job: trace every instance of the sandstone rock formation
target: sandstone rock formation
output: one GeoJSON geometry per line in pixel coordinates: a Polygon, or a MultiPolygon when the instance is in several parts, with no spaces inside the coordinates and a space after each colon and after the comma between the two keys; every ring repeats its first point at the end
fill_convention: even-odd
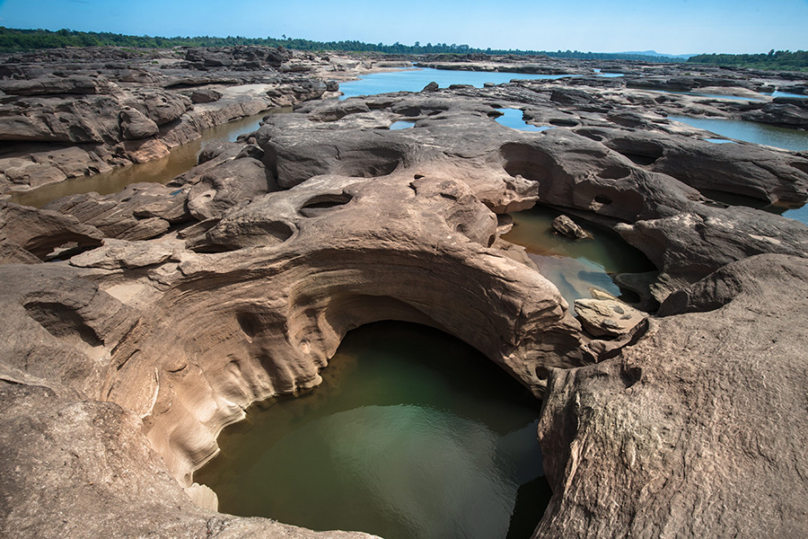
{"type": "MultiPolygon", "coordinates": [[[[4,502],[0,531],[7,537],[132,537],[148,535],[181,538],[207,537],[236,538],[258,537],[304,539],[359,539],[372,537],[364,533],[328,532],[318,533],[264,519],[235,517],[199,508],[166,472],[162,461],[142,435],[142,420],[114,403],[66,397],[36,383],[5,383],[0,390],[2,409],[0,439],[2,475],[0,481],[4,502]]],[[[4,372],[4,381],[11,381],[4,372]]]]}
{"type": "MultiPolygon", "coordinates": [[[[672,123],[662,115],[674,104],[696,105],[694,97],[656,99],[615,82],[525,82],[305,104],[289,114],[268,116],[260,129],[239,142],[210,145],[196,166],[167,185],[135,184],[114,195],[80,194],[53,201],[42,211],[6,203],[0,210],[0,304],[5,315],[0,328],[0,491],[4,495],[0,534],[19,537],[163,536],[168,537],[363,537],[360,533],[314,532],[258,518],[242,518],[216,513],[213,493],[193,481],[193,471],[217,453],[216,435],[255,401],[314,388],[346,331],[370,322],[391,319],[422,323],[455,335],[481,351],[545,401],[538,432],[553,496],[534,537],[695,536],[803,536],[806,532],[805,394],[804,325],[808,312],[808,227],[780,216],[711,200],[709,191],[751,196],[770,203],[799,204],[808,200],[808,160],[805,155],[749,145],[710,145],[700,131],[672,123]],[[588,226],[609,229],[645,253],[658,271],[616,278],[643,296],[646,313],[608,298],[580,302],[579,317],[519,247],[499,237],[512,223],[507,214],[538,203],[558,208],[588,226]],[[501,107],[521,107],[530,122],[555,127],[543,132],[520,132],[495,122],[501,107]],[[414,122],[414,128],[395,132],[388,127],[402,118],[414,122]]],[[[189,52],[173,63],[200,73],[194,89],[234,75],[231,68],[315,70],[317,58],[248,48],[189,52]]],[[[133,136],[182,120],[186,99],[160,100],[168,85],[148,92],[115,120],[133,136]]],[[[60,88],[85,96],[107,96],[108,83],[92,78],[9,85],[33,99],[60,88]]],[[[114,80],[152,81],[171,74],[121,69],[114,80]]],[[[714,87],[760,89],[755,83],[727,76],[726,81],[708,77],[714,87]]],[[[673,73],[655,73],[665,84],[704,88],[707,81],[676,81],[673,73]]],[[[327,85],[301,82],[293,95],[322,95],[327,85]]],[[[28,169],[24,155],[10,169],[28,169]]],[[[702,105],[731,115],[724,104],[702,105]]]]}
{"type": "MultiPolygon", "coordinates": [[[[593,360],[583,337],[555,288],[530,267],[490,248],[496,233],[497,219],[462,183],[406,176],[379,181],[334,176],[268,196],[226,216],[201,236],[151,243],[119,241],[45,268],[31,278],[30,270],[11,265],[3,275],[3,303],[14,324],[3,327],[3,379],[24,386],[45,386],[50,406],[64,406],[83,416],[107,413],[131,423],[141,418],[146,436],[180,486],[192,488],[192,470],[216,452],[215,436],[225,424],[241,418],[249,402],[312,387],[320,381],[318,373],[349,329],[376,320],[393,318],[432,325],[469,341],[539,393],[548,367],[580,365],[593,360]],[[84,409],[86,399],[108,401],[102,411],[84,409]],[[44,359],[53,353],[65,359],[55,364],[44,359]],[[184,244],[200,252],[221,251],[216,254],[194,254],[184,244]],[[378,215],[385,215],[384,227],[378,225],[378,215]]],[[[13,503],[20,516],[6,520],[6,527],[40,518],[53,522],[54,530],[35,528],[38,536],[58,535],[75,528],[75,520],[56,524],[54,512],[79,511],[87,518],[96,510],[54,503],[34,508],[13,503]]],[[[122,455],[126,462],[110,464],[113,484],[129,465],[149,476],[158,461],[141,440],[136,456],[122,455]]],[[[90,485],[103,480],[107,503],[140,506],[141,498],[133,499],[92,470],[74,469],[76,477],[90,485]]],[[[122,430],[106,418],[70,436],[109,439],[106,429],[122,430]]],[[[204,521],[201,510],[187,511],[187,502],[174,509],[188,525],[204,521]]],[[[40,462],[37,473],[52,469],[64,466],[62,459],[40,462]]],[[[93,523],[88,532],[104,532],[103,523],[93,523]]],[[[105,444],[127,443],[120,433],[105,444]]],[[[44,441],[37,451],[53,450],[44,441]]]]}
{"type": "MultiPolygon", "coordinates": [[[[409,170],[417,173],[426,170],[447,178],[460,177],[488,207],[499,213],[523,209],[536,201],[565,210],[613,229],[650,258],[661,272],[651,289],[659,301],[677,287],[697,281],[727,263],[760,253],[805,253],[808,229],[800,223],[742,207],[727,207],[706,198],[691,186],[732,194],[743,193],[771,201],[804,202],[808,196],[808,160],[798,155],[747,144],[751,158],[737,150],[704,142],[665,131],[666,125],[649,122],[644,144],[634,128],[598,127],[609,121],[604,116],[581,115],[573,128],[549,130],[536,134],[504,128],[491,119],[502,102],[443,98],[439,96],[379,97],[366,99],[367,111],[355,105],[351,114],[327,115],[328,106],[301,108],[298,113],[272,117],[255,136],[265,151],[264,162],[283,188],[295,185],[315,175],[335,173],[363,178],[409,170]],[[416,121],[414,129],[387,131],[382,128],[403,117],[416,121]],[[703,170],[725,170],[729,172],[710,175],[703,170]],[[656,156],[653,160],[641,160],[639,155],[656,156]]],[[[502,99],[512,90],[521,95],[518,88],[498,87],[491,94],[502,99]]],[[[530,110],[539,115],[541,101],[536,99],[530,110]]]]}
{"type": "Polygon", "coordinates": [[[171,52],[151,53],[147,58],[137,54],[121,58],[108,49],[77,50],[66,53],[69,57],[52,52],[15,55],[7,59],[5,73],[0,71],[0,92],[5,96],[0,117],[0,139],[5,144],[0,159],[0,194],[26,190],[70,178],[95,174],[126,164],[147,162],[165,156],[171,149],[200,137],[202,130],[263,111],[321,97],[327,90],[326,85],[306,73],[330,65],[325,59],[309,58],[310,70],[283,70],[284,62],[294,62],[299,54],[260,48],[237,47],[219,50],[188,49],[185,54],[186,61],[181,61],[171,52]]]}
{"type": "Polygon", "coordinates": [[[576,312],[584,328],[591,334],[597,337],[620,337],[632,331],[646,318],[645,314],[622,302],[611,299],[580,299],[575,301],[576,312]]]}
{"type": "Polygon", "coordinates": [[[92,226],[83,225],[75,218],[52,211],[38,211],[32,208],[9,203],[0,202],[0,244],[3,248],[4,254],[0,259],[0,264],[11,263],[39,263],[51,254],[55,249],[68,244],[77,249],[81,249],[101,246],[103,234],[92,226]]]}
{"type": "Polygon", "coordinates": [[[808,316],[808,265],[803,258],[764,254],[730,264],[673,298],[660,310],[669,316],[655,320],[651,333],[613,360],[576,370],[553,370],[539,429],[548,477],[554,495],[535,537],[598,537],[681,536],[800,537],[808,532],[804,506],[806,457],[799,434],[805,431],[805,325],[793,323],[808,316]]]}

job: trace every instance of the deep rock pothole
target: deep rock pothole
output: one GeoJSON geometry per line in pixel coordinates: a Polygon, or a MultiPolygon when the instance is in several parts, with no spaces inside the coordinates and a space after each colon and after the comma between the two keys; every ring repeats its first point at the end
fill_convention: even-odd
{"type": "Polygon", "coordinates": [[[503,167],[508,174],[512,176],[520,176],[531,181],[538,182],[551,178],[551,170],[553,166],[553,162],[550,156],[545,152],[539,149],[529,145],[516,143],[510,143],[503,146],[500,151],[504,161],[503,167]]]}
{"type": "MultiPolygon", "coordinates": [[[[556,285],[573,310],[576,300],[597,297],[597,291],[622,299],[628,303],[635,303],[635,294],[626,295],[625,285],[614,282],[614,277],[621,274],[645,272],[656,269],[652,262],[642,253],[627,243],[615,233],[593,225],[580,218],[578,222],[593,239],[575,240],[556,234],[552,224],[554,219],[563,214],[560,210],[538,205],[531,209],[510,214],[513,224],[511,230],[502,238],[524,247],[543,275],[556,285]]],[[[599,203],[604,204],[612,202],[606,197],[601,196],[599,203]]]]}
{"type": "Polygon", "coordinates": [[[303,395],[256,405],[248,414],[248,420],[228,428],[218,438],[223,453],[195,474],[195,480],[217,491],[221,511],[244,516],[262,516],[314,529],[353,529],[390,537],[430,538],[437,537],[529,537],[549,500],[549,487],[542,475],[541,456],[535,437],[540,402],[477,351],[439,331],[416,325],[386,322],[362,327],[348,334],[327,368],[322,371],[323,385],[303,395]]]}

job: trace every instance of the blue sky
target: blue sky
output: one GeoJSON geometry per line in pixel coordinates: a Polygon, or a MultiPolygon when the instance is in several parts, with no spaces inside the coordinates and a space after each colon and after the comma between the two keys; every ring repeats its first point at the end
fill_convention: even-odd
{"type": "Polygon", "coordinates": [[[476,0],[410,0],[406,2],[387,2],[376,0],[344,0],[340,2],[316,0],[103,0],[0,0],[0,27],[21,28],[70,29],[156,36],[237,35],[249,37],[288,36],[319,40],[356,40],[374,43],[456,43],[479,47],[612,52],[654,50],[671,54],[707,52],[744,53],[808,49],[808,0],[672,0],[664,2],[629,0],[515,0],[505,3],[476,0]]]}

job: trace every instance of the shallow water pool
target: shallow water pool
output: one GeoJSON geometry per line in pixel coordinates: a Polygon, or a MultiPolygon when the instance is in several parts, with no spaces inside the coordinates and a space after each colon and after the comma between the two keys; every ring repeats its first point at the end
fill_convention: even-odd
{"type": "Polygon", "coordinates": [[[418,92],[431,82],[436,82],[442,89],[454,84],[469,84],[479,88],[483,87],[486,82],[497,84],[509,82],[514,79],[557,79],[573,75],[544,75],[492,72],[439,70],[430,68],[414,68],[397,71],[366,74],[359,80],[340,83],[340,89],[344,94],[340,99],[365,95],[373,95],[401,91],[418,92]]]}
{"type": "Polygon", "coordinates": [[[508,108],[504,109],[497,109],[503,114],[495,119],[500,124],[513,129],[531,132],[541,132],[553,128],[553,126],[537,126],[527,123],[523,118],[523,112],[518,109],[512,109],[508,108]]]}
{"type": "Polygon", "coordinates": [[[120,192],[128,185],[142,182],[167,183],[180,174],[186,172],[197,165],[198,155],[204,146],[216,142],[235,141],[240,135],[253,132],[259,128],[259,122],[268,114],[292,110],[290,108],[267,111],[208,129],[203,132],[201,138],[175,148],[165,157],[145,163],[122,167],[91,176],[72,178],[60,183],[51,184],[26,192],[12,193],[10,200],[15,203],[36,207],[41,207],[52,201],[69,195],[96,192],[102,195],[120,192]]]}
{"type": "Polygon", "coordinates": [[[553,232],[552,222],[561,212],[538,205],[531,209],[513,213],[514,227],[503,239],[525,247],[530,257],[537,265],[541,273],[557,287],[572,309],[575,299],[591,298],[591,288],[599,289],[620,298],[622,292],[612,279],[614,273],[654,271],[656,268],[643,254],[612,233],[587,224],[581,220],[575,220],[591,235],[593,239],[573,240],[553,232]]]}

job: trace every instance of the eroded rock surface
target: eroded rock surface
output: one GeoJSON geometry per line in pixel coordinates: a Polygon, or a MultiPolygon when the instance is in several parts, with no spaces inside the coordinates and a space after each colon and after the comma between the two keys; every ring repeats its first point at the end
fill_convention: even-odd
{"type": "MultiPolygon", "coordinates": [[[[473,344],[540,395],[548,368],[588,364],[596,359],[556,289],[531,267],[494,248],[498,219],[462,182],[406,175],[384,179],[331,176],[312,180],[285,192],[271,193],[227,214],[208,230],[189,228],[185,240],[111,241],[101,248],[43,268],[37,275],[20,266],[8,265],[2,277],[4,309],[16,323],[3,327],[3,380],[25,387],[48,387],[49,406],[57,406],[56,396],[72,400],[64,406],[81,408],[87,401],[105,401],[106,410],[142,422],[142,431],[165,465],[164,477],[173,476],[175,498],[186,488],[196,495],[191,472],[216,453],[216,435],[223,426],[244,416],[244,409],[253,401],[310,388],[320,383],[319,373],[349,329],[377,320],[396,319],[433,325],[473,344]],[[56,364],[45,359],[55,353],[64,359],[56,364]]],[[[192,535],[196,526],[217,518],[247,535],[258,530],[279,537],[287,528],[258,519],[253,521],[187,509],[189,498],[184,503],[154,514],[154,519],[179,517],[160,533],[182,536],[173,525],[192,535]]],[[[21,501],[13,501],[24,523],[39,518],[52,520],[56,531],[36,530],[40,537],[75,529],[75,520],[59,523],[54,513],[76,511],[88,519],[98,519],[96,508],[84,508],[79,502],[51,503],[36,511],[21,501]]],[[[132,513],[144,509],[142,500],[110,487],[105,492],[107,506],[126,505],[132,513]]],[[[108,443],[125,443],[115,421],[90,421],[98,431],[75,430],[71,436],[108,437],[107,427],[117,433],[108,443]]],[[[158,458],[142,452],[116,467],[136,466],[146,475],[154,472],[143,461],[158,458]]],[[[64,463],[53,459],[38,463],[38,472],[58,475],[64,463]]],[[[96,484],[95,470],[73,469],[76,481],[96,484]]],[[[76,445],[68,437],[52,435],[68,446],[76,445]]],[[[107,529],[94,523],[87,534],[107,529]]],[[[163,504],[170,497],[155,491],[163,504]]]]}
{"type": "Polygon", "coordinates": [[[327,59],[293,52],[262,48],[237,47],[215,50],[187,49],[184,61],[177,57],[177,51],[152,51],[130,54],[107,48],[82,49],[61,53],[55,51],[20,54],[7,57],[0,75],[0,91],[3,95],[0,135],[4,147],[0,155],[0,194],[27,190],[70,178],[96,174],[118,166],[151,161],[166,156],[171,149],[199,138],[205,129],[268,110],[322,97],[328,90],[324,83],[311,77],[314,72],[332,66],[327,59]],[[283,69],[289,65],[301,66],[304,62],[308,69],[283,69]]]}
{"type": "Polygon", "coordinates": [[[622,302],[610,299],[580,299],[575,301],[575,307],[583,327],[593,336],[610,338],[623,336],[629,333],[646,318],[645,314],[622,302]]]}
{"type": "Polygon", "coordinates": [[[7,253],[20,253],[9,257],[0,257],[0,264],[24,262],[28,259],[40,262],[53,252],[53,250],[67,244],[74,248],[81,249],[100,246],[103,234],[95,227],[82,224],[76,219],[58,212],[37,210],[29,207],[0,201],[0,244],[7,253]]]}
{"type": "MultiPolygon", "coordinates": [[[[754,93],[765,86],[739,76],[679,77],[673,68],[624,66],[628,81],[583,77],[558,81],[532,81],[307,104],[288,114],[272,116],[244,142],[213,145],[202,151],[199,165],[167,185],[135,184],[114,195],[72,195],[38,210],[6,204],[1,215],[0,305],[5,315],[0,328],[0,487],[6,503],[0,522],[2,534],[23,537],[163,536],[168,537],[362,537],[359,533],[313,532],[261,519],[238,518],[214,512],[211,492],[193,482],[193,471],[217,453],[216,435],[255,401],[314,388],[346,331],[370,322],[391,319],[432,325],[473,345],[546,401],[538,432],[554,497],[534,537],[697,536],[804,536],[808,467],[800,443],[808,435],[804,321],[808,318],[808,227],[779,216],[714,201],[701,191],[741,194],[771,203],[800,204],[808,200],[808,160],[805,155],[749,145],[710,145],[702,132],[670,122],[663,116],[679,106],[729,116],[743,113],[725,99],[657,96],[635,86],[754,93]],[[645,313],[606,297],[581,303],[579,319],[521,248],[498,237],[513,224],[507,214],[538,203],[560,209],[582,223],[611,230],[646,254],[658,271],[616,278],[640,294],[645,313]],[[539,133],[513,130],[494,121],[504,107],[521,108],[528,122],[553,128],[539,133]],[[62,262],[37,263],[70,241],[62,262]],[[414,128],[391,132],[389,125],[406,118],[414,128]]],[[[197,95],[193,109],[226,101],[235,70],[311,73],[323,64],[315,55],[241,48],[185,52],[159,72],[116,67],[116,77],[30,82],[48,76],[41,67],[20,66],[16,98],[45,99],[49,92],[111,99],[111,84],[156,84],[120,117],[131,137],[184,120],[186,99],[161,100],[162,92],[216,90],[197,95]],[[192,69],[195,77],[171,76],[192,69]]],[[[332,92],[324,82],[299,81],[289,94],[270,95],[276,102],[332,92]]],[[[41,173],[23,157],[4,170],[21,179],[41,173]]],[[[364,68],[350,59],[331,59],[327,65],[342,74],[364,68]]],[[[535,64],[533,72],[569,72],[569,66],[535,64]]],[[[213,125],[224,109],[210,108],[203,117],[213,125]]]]}
{"type": "MultiPolygon", "coordinates": [[[[696,130],[679,134],[670,129],[666,120],[649,117],[642,137],[634,127],[621,127],[609,122],[609,114],[580,114],[571,128],[555,128],[536,134],[506,128],[493,121],[503,103],[491,99],[524,96],[521,83],[471,92],[490,96],[486,99],[441,97],[442,90],[429,96],[380,96],[364,100],[365,107],[340,105],[345,114],[333,115],[331,105],[301,107],[297,113],[268,118],[255,137],[264,150],[263,160],[282,188],[297,185],[313,176],[335,174],[363,177],[427,172],[442,178],[461,178],[484,203],[497,213],[520,210],[538,201],[612,229],[648,256],[661,272],[646,291],[662,302],[670,292],[700,279],[729,262],[764,253],[805,254],[808,227],[797,222],[747,208],[722,205],[701,194],[696,188],[727,193],[753,195],[771,202],[803,203],[808,195],[808,160],[798,154],[749,145],[751,160],[740,145],[717,145],[698,140],[696,130]],[[384,128],[403,117],[415,122],[413,129],[390,131],[384,128]],[[710,170],[726,170],[720,174],[709,174],[710,170]]],[[[533,117],[550,114],[539,96],[528,109],[533,117]]]]}
{"type": "Polygon", "coordinates": [[[4,384],[0,389],[0,403],[4,412],[0,418],[0,466],[3,470],[0,482],[5,507],[0,517],[0,530],[6,537],[135,537],[148,535],[179,538],[217,537],[222,538],[370,539],[368,534],[339,532],[315,532],[259,518],[239,518],[199,508],[167,472],[161,458],[142,435],[142,420],[114,403],[66,398],[35,384],[4,384]]]}
{"type": "Polygon", "coordinates": [[[553,498],[535,537],[586,537],[695,536],[716,535],[798,537],[807,534],[805,496],[808,485],[804,477],[808,463],[800,435],[808,426],[805,413],[806,331],[802,322],[808,315],[808,265],[804,259],[766,254],[730,264],[675,298],[676,308],[665,309],[670,315],[655,321],[653,330],[633,347],[625,348],[619,357],[601,364],[566,371],[554,369],[539,430],[547,473],[553,489],[553,498]]]}

